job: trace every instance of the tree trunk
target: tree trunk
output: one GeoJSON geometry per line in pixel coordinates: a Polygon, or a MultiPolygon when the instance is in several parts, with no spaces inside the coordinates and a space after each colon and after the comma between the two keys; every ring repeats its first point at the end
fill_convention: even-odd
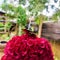
{"type": "Polygon", "coordinates": [[[10,37],[10,32],[8,28],[8,37],[10,37]]]}
{"type": "Polygon", "coordinates": [[[16,25],[16,35],[18,35],[19,29],[17,22],[16,25]]]}
{"type": "Polygon", "coordinates": [[[22,33],[22,27],[20,23],[19,28],[19,35],[23,34],[22,33]]]}
{"type": "Polygon", "coordinates": [[[39,26],[38,35],[39,39],[41,36],[42,28],[43,20],[41,20],[39,26]]]}

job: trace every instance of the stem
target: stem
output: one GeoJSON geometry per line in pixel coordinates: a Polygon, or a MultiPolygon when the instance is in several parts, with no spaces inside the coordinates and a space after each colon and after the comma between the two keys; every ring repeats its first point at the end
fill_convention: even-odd
{"type": "Polygon", "coordinates": [[[39,39],[41,36],[42,28],[43,20],[41,20],[39,26],[38,35],[39,39]]]}
{"type": "Polygon", "coordinates": [[[31,28],[31,20],[29,21],[28,30],[31,28]]]}
{"type": "Polygon", "coordinates": [[[22,33],[22,27],[23,26],[19,25],[19,35],[23,34],[22,33]]]}
{"type": "Polygon", "coordinates": [[[18,28],[18,24],[16,22],[16,35],[18,35],[19,29],[18,28]]]}

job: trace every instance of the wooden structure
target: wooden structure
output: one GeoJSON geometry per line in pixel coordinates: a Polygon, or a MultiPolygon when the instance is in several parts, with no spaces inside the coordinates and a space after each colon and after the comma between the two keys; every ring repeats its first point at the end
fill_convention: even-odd
{"type": "Polygon", "coordinates": [[[42,36],[44,37],[48,37],[46,38],[52,39],[57,41],[60,40],[60,22],[49,22],[47,23],[43,23],[42,32],[42,36]]]}
{"type": "Polygon", "coordinates": [[[5,20],[6,16],[5,18],[5,12],[0,11],[0,35],[2,33],[6,33],[6,28],[5,26],[6,22],[6,18],[5,20]]]}

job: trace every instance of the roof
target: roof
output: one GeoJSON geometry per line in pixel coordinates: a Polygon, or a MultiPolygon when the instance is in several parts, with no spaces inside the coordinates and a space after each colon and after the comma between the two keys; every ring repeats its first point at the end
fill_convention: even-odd
{"type": "Polygon", "coordinates": [[[3,15],[6,13],[2,11],[1,12],[0,10],[0,14],[3,15]]]}

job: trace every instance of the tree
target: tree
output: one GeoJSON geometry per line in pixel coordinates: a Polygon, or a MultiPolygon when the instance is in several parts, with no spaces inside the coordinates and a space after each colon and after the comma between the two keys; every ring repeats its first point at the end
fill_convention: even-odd
{"type": "Polygon", "coordinates": [[[26,11],[20,6],[19,5],[16,9],[17,22],[20,32],[19,35],[21,35],[21,28],[25,28],[27,20],[26,22],[26,11]]]}
{"type": "Polygon", "coordinates": [[[60,16],[60,10],[57,10],[55,14],[51,17],[52,20],[57,21],[60,16]]]}
{"type": "Polygon", "coordinates": [[[45,3],[48,1],[46,0],[29,0],[30,5],[29,5],[27,9],[31,12],[32,12],[32,16],[33,14],[37,20],[38,19],[38,20],[40,23],[39,24],[38,37],[41,37],[42,26],[44,18],[44,16],[42,14],[38,15],[39,11],[40,12],[40,14],[45,7],[45,3]],[[38,18],[36,18],[37,16],[38,18]]]}
{"type": "MultiPolygon", "coordinates": [[[[2,10],[6,11],[5,12],[6,19],[7,21],[13,18],[15,18],[15,15],[11,13],[14,12],[15,7],[13,5],[9,4],[6,3],[6,1],[2,4],[1,8],[2,6],[2,10]]],[[[6,25],[5,25],[8,31],[8,36],[10,36],[10,31],[9,30],[11,26],[11,22],[7,22],[6,25]]]]}
{"type": "MultiPolygon", "coordinates": [[[[46,0],[29,0],[30,4],[28,8],[29,10],[29,12],[30,10],[35,17],[37,16],[38,16],[38,18],[39,21],[41,22],[39,25],[38,37],[41,37],[42,24],[45,19],[46,18],[47,21],[47,17],[46,17],[45,16],[40,14],[39,17],[38,14],[38,12],[41,12],[45,7],[45,3],[49,1],[46,0]],[[39,20],[39,19],[40,19],[41,20],[39,20]],[[39,36],[39,35],[40,35],[41,36],[39,36]]],[[[56,10],[58,11],[56,12],[55,13],[52,17],[53,19],[57,20],[57,17],[60,16],[60,10],[56,10]]],[[[52,7],[53,7],[53,6],[52,5],[52,7]]]]}
{"type": "MultiPolygon", "coordinates": [[[[36,16],[38,16],[38,12],[41,12],[45,7],[45,3],[49,0],[28,0],[29,5],[25,8],[31,13],[30,17],[31,16],[33,15],[36,19],[36,16]]],[[[23,4],[21,5],[25,6],[27,1],[27,0],[19,0],[19,5],[23,4]]],[[[39,16],[40,18],[39,18],[41,21],[41,19],[40,19],[41,18],[40,15],[39,16]]],[[[42,27],[42,25],[39,25],[39,27],[41,26],[42,27]]],[[[43,20],[40,22],[42,23],[43,21],[43,20]]],[[[40,29],[42,28],[40,28],[38,28],[40,29]]],[[[41,31],[42,30],[40,30],[40,31],[41,31]]],[[[41,35],[41,34],[40,33],[40,35],[41,35]]]]}
{"type": "Polygon", "coordinates": [[[27,7],[29,11],[30,11],[34,14],[37,15],[39,11],[40,13],[45,7],[45,2],[46,4],[47,0],[29,0],[30,5],[27,7]]]}
{"type": "MultiPolygon", "coordinates": [[[[11,19],[14,18],[17,20],[17,26],[20,28],[16,31],[19,33],[19,29],[22,27],[20,26],[25,27],[26,25],[26,13],[25,9],[20,6],[20,5],[17,7],[16,7],[11,4],[3,4],[2,7],[3,10],[6,11],[6,16],[10,17],[11,19]],[[13,14],[12,15],[12,13],[13,13],[13,14]]],[[[21,32],[20,33],[21,35],[21,32]]]]}
{"type": "MultiPolygon", "coordinates": [[[[45,4],[47,2],[47,0],[28,0],[29,3],[29,6],[25,8],[30,11],[32,14],[31,15],[34,15],[35,17],[38,16],[38,12],[41,12],[45,8],[45,4]]],[[[6,11],[8,10],[10,12],[8,15],[9,17],[12,17],[12,15],[11,12],[14,12],[13,16],[16,18],[19,18],[17,19],[18,22],[22,22],[22,24],[25,24],[22,22],[22,20],[26,21],[24,20],[26,16],[26,14],[22,16],[19,15],[20,11],[23,11],[19,9],[21,7],[15,7],[10,4],[10,5],[9,4],[7,5],[7,4],[3,5],[3,7],[2,8],[6,11]],[[23,18],[23,16],[25,17],[23,18]],[[4,6],[6,6],[4,7],[4,6]],[[16,10],[18,10],[16,11],[16,10]],[[20,20],[21,19],[21,21],[20,20]],[[16,15],[16,16],[15,15],[16,15]],[[22,18],[21,17],[22,17],[22,18]],[[23,19],[22,18],[23,18],[23,19]]],[[[26,0],[19,0],[19,5],[23,4],[22,5],[25,5],[26,4],[26,0]]],[[[41,22],[42,23],[42,21],[41,22]]],[[[18,24],[20,24],[18,23],[18,24]]],[[[26,23],[26,22],[25,22],[26,23]]],[[[40,26],[40,25],[39,25],[40,26]]]]}
{"type": "MultiPolygon", "coordinates": [[[[38,17],[39,22],[41,22],[39,25],[38,37],[41,37],[42,24],[44,19],[43,17],[42,19],[43,15],[38,15],[40,11],[40,14],[45,7],[45,3],[49,0],[28,0],[29,4],[28,7],[25,8],[32,14],[29,16],[34,16],[35,18],[38,17]],[[41,36],[39,36],[39,35],[40,35],[41,36]]],[[[23,2],[25,2],[21,0],[20,3],[23,2]]],[[[26,0],[25,1],[26,3],[26,0]]]]}
{"type": "Polygon", "coordinates": [[[41,37],[42,28],[43,22],[44,21],[46,20],[47,22],[47,16],[40,14],[42,15],[37,16],[35,19],[36,24],[39,25],[38,36],[39,37],[41,37]]]}

